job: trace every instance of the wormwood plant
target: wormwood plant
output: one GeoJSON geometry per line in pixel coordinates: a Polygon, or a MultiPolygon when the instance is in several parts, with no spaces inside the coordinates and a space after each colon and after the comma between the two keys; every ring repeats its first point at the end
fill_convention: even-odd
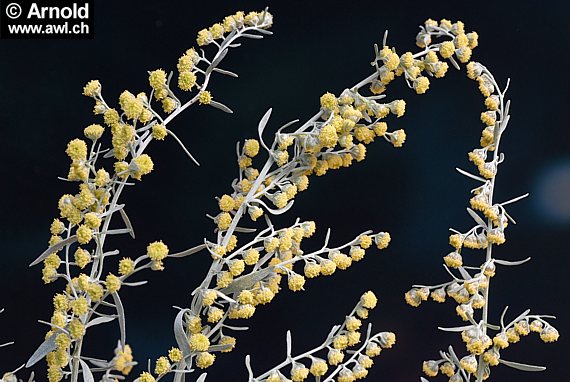
{"type": "MultiPolygon", "coordinates": [[[[495,264],[510,265],[508,261],[492,258],[491,247],[504,242],[504,230],[510,217],[503,207],[517,199],[493,205],[492,197],[497,167],[504,157],[499,152],[500,137],[508,122],[508,104],[490,72],[480,64],[468,61],[479,40],[475,32],[465,33],[463,23],[427,20],[416,39],[420,51],[400,54],[386,44],[386,34],[381,48],[375,45],[374,73],[337,95],[324,93],[317,114],[301,124],[296,120],[279,127],[269,140],[264,137],[271,110],[261,118],[256,137],[237,145],[238,174],[225,194],[217,197],[219,210],[208,217],[215,223],[215,238],[174,254],[162,240],[149,243],[144,254],[119,258],[119,249],[109,247],[108,236],[135,233],[120,194],[152,172],[155,163],[144,150],[153,142],[173,138],[193,161],[197,162],[169,126],[178,114],[196,103],[231,113],[229,108],[216,100],[207,89],[213,73],[238,76],[219,66],[230,49],[239,47],[241,38],[258,39],[271,34],[272,16],[267,10],[247,13],[239,12],[199,32],[196,41],[199,49],[190,48],[179,58],[176,74],[159,69],[148,72],[149,94],[124,91],[119,97],[117,109],[104,100],[100,81],[89,81],[82,93],[95,101],[94,114],[102,116],[103,124],[91,124],[83,130],[85,138],[72,139],[65,150],[71,161],[69,173],[63,180],[79,184],[74,194],[64,194],[58,202],[59,216],[51,224],[49,246],[31,265],[43,263],[43,279],[46,284],[57,282],[63,286],[53,299],[53,312],[49,321],[40,321],[49,327],[45,340],[21,368],[3,375],[2,381],[17,382],[16,371],[46,361],[48,381],[114,381],[128,378],[141,382],[154,382],[169,376],[175,381],[204,381],[207,373],[195,374],[197,370],[210,368],[223,353],[232,352],[237,342],[235,332],[246,329],[241,321],[250,318],[257,309],[273,301],[284,283],[293,293],[303,290],[308,279],[331,275],[362,259],[374,243],[379,250],[387,247],[392,237],[386,232],[365,231],[343,245],[330,245],[330,230],[318,251],[303,251],[303,242],[317,230],[314,222],[297,220],[289,227],[274,227],[269,216],[287,213],[299,193],[309,189],[309,179],[365,160],[367,145],[379,137],[400,148],[407,137],[404,130],[389,131],[385,118],[405,115],[405,101],[377,102],[385,98],[386,87],[397,77],[403,78],[418,95],[427,92],[431,79],[444,77],[450,65],[467,64],[468,76],[478,81],[488,109],[480,118],[486,124],[480,148],[470,153],[470,159],[478,166],[481,176],[460,172],[484,184],[476,189],[469,211],[478,225],[466,233],[454,233],[449,241],[457,250],[444,258],[447,266],[458,271],[451,282],[433,287],[417,286],[405,295],[409,304],[418,305],[431,294],[434,300],[442,302],[447,294],[459,302],[458,313],[472,325],[451,329],[462,333],[470,354],[459,360],[452,349],[441,353],[442,360],[424,362],[424,373],[435,377],[439,369],[454,382],[487,379],[490,365],[502,364],[531,371],[538,368],[502,360],[499,351],[531,331],[539,331],[546,342],[557,340],[558,334],[541,316],[524,313],[508,324],[494,325],[487,322],[489,280],[495,273],[495,264]],[[201,284],[193,290],[189,307],[179,307],[174,320],[175,345],[138,376],[128,376],[136,362],[126,337],[126,317],[120,295],[121,288],[141,285],[147,281],[132,281],[142,270],[163,271],[166,262],[200,252],[211,255],[212,263],[201,284]],[[90,327],[117,323],[121,332],[113,355],[91,355],[83,351],[90,327]],[[462,248],[487,248],[486,261],[479,267],[464,267],[460,253],[462,248]],[[119,218],[124,228],[110,228],[113,217],[119,218]],[[483,318],[476,322],[473,309],[483,308],[483,318]],[[190,94],[184,102],[173,84],[174,79],[179,90],[190,94]],[[491,341],[487,329],[501,332],[491,341]],[[110,129],[110,146],[105,142],[106,130],[110,129]],[[480,211],[488,218],[487,223],[474,211],[480,211]]],[[[249,355],[245,360],[250,382],[302,381],[310,377],[318,381],[351,382],[365,377],[380,351],[395,345],[395,335],[390,332],[373,333],[371,325],[362,325],[378,301],[373,291],[364,292],[353,310],[338,325],[333,327],[321,345],[294,356],[291,335],[288,331],[285,360],[266,372],[254,372],[249,355]]]]}

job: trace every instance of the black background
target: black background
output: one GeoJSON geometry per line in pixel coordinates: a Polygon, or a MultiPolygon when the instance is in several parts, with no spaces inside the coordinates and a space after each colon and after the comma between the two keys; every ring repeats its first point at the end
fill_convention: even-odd
{"type": "MultiPolygon", "coordinates": [[[[381,42],[385,28],[390,30],[388,42],[402,52],[417,49],[414,43],[418,25],[427,18],[461,20],[481,37],[473,58],[486,64],[502,84],[511,77],[512,118],[502,146],[506,156],[497,184],[497,200],[504,200],[529,191],[532,197],[509,208],[520,224],[508,227],[508,243],[498,248],[495,256],[512,260],[532,256],[534,261],[517,268],[500,268],[491,285],[491,320],[496,321],[504,305],[510,305],[513,315],[529,307],[535,312],[556,314],[561,337],[557,344],[546,345],[533,335],[503,352],[504,359],[547,365],[549,370],[539,375],[500,367],[493,370],[492,380],[564,380],[570,327],[568,317],[569,222],[568,43],[570,36],[569,4],[563,1],[479,2],[279,2],[97,1],[95,40],[0,41],[0,118],[1,250],[0,305],[7,309],[0,317],[0,342],[15,340],[17,345],[1,350],[0,370],[10,370],[22,364],[41,341],[46,329],[37,320],[49,320],[51,298],[63,285],[42,285],[40,267],[26,267],[46,246],[49,225],[57,213],[57,201],[62,193],[75,192],[75,186],[56,180],[67,173],[66,143],[99,119],[91,115],[92,101],[80,95],[86,80],[100,78],[107,102],[114,102],[122,90],[147,91],[146,71],[161,67],[172,71],[180,54],[195,43],[195,32],[238,10],[259,10],[268,5],[275,18],[273,36],[261,41],[249,40],[228,55],[222,67],[238,72],[240,79],[214,77],[211,87],[214,97],[233,108],[234,116],[200,106],[187,111],[171,125],[203,165],[195,167],[172,140],[151,145],[149,152],[156,164],[154,172],[123,195],[138,239],[123,238],[112,243],[125,255],[137,256],[151,240],[163,239],[174,252],[213,237],[213,226],[204,214],[216,212],[215,196],[227,192],[236,173],[235,142],[255,135],[257,122],[269,107],[275,108],[270,124],[273,129],[294,118],[307,119],[318,110],[318,99],[324,91],[338,93],[371,73],[372,43],[381,42]],[[547,177],[558,169],[558,182],[547,177]]],[[[308,282],[304,293],[285,292],[248,322],[251,332],[237,333],[238,349],[219,357],[207,380],[245,380],[244,356],[251,353],[253,368],[260,373],[284,358],[286,329],[292,329],[294,350],[300,353],[320,343],[334,323],[340,323],[364,290],[373,289],[380,298],[379,308],[370,315],[376,329],[397,332],[398,345],[378,358],[368,380],[401,381],[419,380],[422,360],[433,358],[450,343],[462,350],[460,336],[438,331],[436,327],[460,324],[452,304],[426,304],[416,310],[404,304],[403,293],[414,283],[435,283],[448,280],[440,260],[448,251],[447,228],[467,229],[471,223],[465,209],[473,182],[455,173],[454,167],[470,168],[466,155],[479,141],[482,98],[474,82],[452,68],[445,79],[434,80],[428,93],[420,97],[397,81],[389,90],[388,99],[406,98],[406,117],[388,122],[391,129],[405,128],[409,137],[403,149],[396,150],[381,140],[369,146],[367,161],[311,180],[311,188],[298,197],[293,210],[275,222],[289,224],[297,217],[316,220],[320,232],[312,243],[316,248],[328,227],[333,229],[332,243],[338,244],[367,229],[390,231],[394,240],[386,251],[372,253],[347,271],[308,282]]],[[[201,281],[210,261],[204,254],[178,261],[167,261],[165,272],[142,275],[152,281],[148,285],[123,291],[128,321],[128,340],[143,368],[147,358],[155,359],[174,344],[171,325],[175,312],[171,306],[189,304],[191,290],[201,281]]],[[[111,358],[118,330],[111,325],[87,337],[94,355],[111,358]]]]}

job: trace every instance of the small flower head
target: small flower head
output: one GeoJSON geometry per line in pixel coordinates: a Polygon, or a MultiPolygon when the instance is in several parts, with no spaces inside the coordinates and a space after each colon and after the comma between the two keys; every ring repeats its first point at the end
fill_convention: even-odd
{"type": "Polygon", "coordinates": [[[67,144],[66,152],[72,160],[77,161],[86,160],[87,156],[87,145],[83,140],[79,139],[74,139],[67,144]]]}
{"type": "Polygon", "coordinates": [[[319,377],[325,375],[328,370],[328,367],[327,362],[321,359],[313,358],[311,366],[309,370],[312,376],[319,377]]]}
{"type": "Polygon", "coordinates": [[[360,299],[360,304],[365,308],[369,309],[373,309],[376,307],[378,300],[374,293],[372,291],[368,291],[363,294],[360,299]]]}
{"type": "Polygon", "coordinates": [[[98,139],[103,135],[104,129],[101,125],[97,124],[92,124],[90,125],[84,129],[84,135],[88,138],[94,141],[98,139]]]}
{"type": "Polygon", "coordinates": [[[149,74],[149,83],[152,88],[156,91],[161,89],[166,86],[166,84],[167,76],[165,71],[161,69],[156,69],[158,70],[151,71],[149,74]]]}
{"type": "Polygon", "coordinates": [[[147,247],[147,254],[151,260],[156,261],[160,261],[167,257],[169,251],[167,246],[161,241],[155,241],[157,242],[150,243],[147,247]]]}
{"type": "Polygon", "coordinates": [[[177,348],[174,347],[170,349],[168,353],[168,358],[173,362],[180,362],[183,358],[183,354],[181,350],[177,348]]]}
{"type": "Polygon", "coordinates": [[[305,278],[301,275],[294,273],[288,277],[288,285],[289,289],[293,291],[297,291],[304,290],[305,278]]]}
{"type": "Polygon", "coordinates": [[[404,130],[400,129],[401,130],[397,130],[390,134],[390,141],[394,147],[402,147],[406,139],[406,134],[404,130]]]}
{"type": "Polygon", "coordinates": [[[540,336],[541,340],[546,343],[549,343],[557,341],[559,337],[559,332],[553,327],[548,325],[544,327],[545,328],[541,331],[540,336]]]}
{"type": "Polygon", "coordinates": [[[119,261],[119,274],[124,275],[128,275],[132,273],[133,272],[135,268],[135,264],[133,260],[129,258],[123,258],[123,259],[119,261]]]}
{"type": "Polygon", "coordinates": [[[309,369],[302,364],[300,363],[295,362],[293,365],[291,372],[291,380],[294,382],[301,382],[305,380],[308,376],[309,372],[309,369]]]}
{"type": "Polygon", "coordinates": [[[101,91],[101,85],[99,81],[97,80],[91,80],[84,86],[83,91],[83,95],[90,97],[95,97],[99,95],[101,91]]]}
{"type": "Polygon", "coordinates": [[[179,74],[178,81],[178,86],[181,90],[185,91],[189,91],[196,85],[197,79],[196,75],[194,72],[190,71],[184,71],[179,74]]]}
{"type": "Polygon", "coordinates": [[[160,375],[162,375],[166,373],[170,370],[170,362],[169,362],[167,357],[162,356],[157,359],[155,367],[155,374],[160,375]]]}
{"type": "Polygon", "coordinates": [[[343,361],[344,357],[344,353],[341,351],[337,349],[330,349],[327,356],[328,362],[331,366],[335,366],[339,364],[343,361]]]}
{"type": "Polygon", "coordinates": [[[191,350],[194,351],[199,352],[203,352],[207,351],[210,345],[208,338],[204,335],[200,333],[195,333],[197,334],[192,334],[189,339],[189,345],[191,350]]]}
{"type": "Polygon", "coordinates": [[[131,170],[131,174],[135,179],[140,180],[142,176],[150,173],[154,168],[154,163],[148,154],[143,154],[133,159],[129,168],[131,170]]]}
{"type": "Polygon", "coordinates": [[[255,157],[259,152],[260,144],[259,146],[259,141],[255,139],[247,139],[244,143],[244,154],[251,158],[255,157]]]}
{"type": "Polygon", "coordinates": [[[163,125],[159,124],[155,124],[152,128],[152,137],[157,140],[163,140],[166,138],[167,134],[167,130],[163,125]]]}
{"type": "Polygon", "coordinates": [[[210,92],[208,91],[201,91],[198,99],[200,104],[210,104],[212,100],[212,96],[210,92]]]}

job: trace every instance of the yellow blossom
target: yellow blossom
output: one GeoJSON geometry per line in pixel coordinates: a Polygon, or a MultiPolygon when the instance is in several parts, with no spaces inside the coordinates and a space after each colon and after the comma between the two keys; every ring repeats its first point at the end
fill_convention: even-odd
{"type": "Polygon", "coordinates": [[[123,258],[123,259],[119,261],[119,274],[123,275],[127,275],[131,274],[134,270],[135,269],[135,265],[133,260],[129,258],[123,258]]]}
{"type": "Polygon", "coordinates": [[[212,100],[212,97],[210,92],[208,91],[201,91],[198,99],[200,104],[210,104],[212,100]]]}
{"type": "Polygon", "coordinates": [[[178,81],[178,86],[181,90],[185,91],[189,91],[195,86],[197,81],[197,77],[195,73],[191,71],[184,71],[179,74],[178,81]]]}
{"type": "Polygon", "coordinates": [[[147,247],[147,254],[151,260],[156,261],[160,261],[167,257],[169,251],[167,246],[161,241],[155,241],[157,242],[150,243],[147,247]]]}
{"type": "Polygon", "coordinates": [[[208,338],[204,335],[200,333],[195,333],[197,334],[192,334],[189,339],[189,345],[191,350],[194,351],[202,352],[207,351],[210,345],[208,338]]]}
{"type": "Polygon", "coordinates": [[[202,369],[210,367],[214,362],[216,357],[212,354],[207,352],[201,352],[197,355],[196,360],[196,365],[197,367],[202,369]]]}
{"type": "Polygon", "coordinates": [[[439,51],[442,57],[445,58],[450,58],[455,52],[455,46],[453,42],[451,41],[446,41],[441,44],[439,51]]]}
{"type": "Polygon", "coordinates": [[[297,274],[294,274],[288,277],[288,285],[289,289],[293,291],[297,291],[304,290],[303,286],[304,286],[305,282],[305,278],[301,275],[297,274]]]}
{"type": "Polygon", "coordinates": [[[88,138],[94,141],[98,139],[103,135],[104,129],[101,125],[97,124],[92,124],[90,125],[84,129],[84,135],[88,138]]]}
{"type": "Polygon", "coordinates": [[[155,124],[152,128],[152,137],[157,140],[164,140],[167,135],[167,130],[163,125],[159,124],[155,124]]]}
{"type": "Polygon", "coordinates": [[[83,95],[90,97],[93,97],[98,96],[101,90],[101,85],[99,81],[97,80],[91,80],[84,86],[83,91],[83,95]]]}
{"type": "Polygon", "coordinates": [[[74,139],[68,143],[66,150],[67,155],[74,161],[86,160],[87,156],[87,145],[83,140],[79,139],[74,139]]]}
{"type": "Polygon", "coordinates": [[[179,362],[183,359],[183,355],[181,350],[177,348],[174,347],[170,349],[168,355],[169,359],[173,362],[179,362]]]}

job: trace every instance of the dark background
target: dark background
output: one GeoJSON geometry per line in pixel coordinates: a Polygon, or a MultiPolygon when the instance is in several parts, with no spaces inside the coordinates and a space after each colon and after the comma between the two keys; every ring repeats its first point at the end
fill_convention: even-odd
{"type": "MultiPolygon", "coordinates": [[[[564,380],[569,345],[568,292],[570,205],[570,172],[567,69],[570,32],[569,3],[561,1],[527,1],[486,3],[346,1],[308,2],[270,2],[275,19],[272,37],[259,41],[249,40],[228,55],[222,67],[238,72],[240,79],[214,77],[211,87],[214,97],[233,108],[234,116],[206,107],[193,107],[170,125],[203,165],[195,168],[172,139],[149,147],[157,170],[123,195],[138,238],[112,242],[125,255],[137,256],[151,240],[163,239],[174,252],[213,238],[213,226],[204,214],[216,212],[215,196],[230,191],[230,182],[236,175],[235,142],[255,135],[258,120],[270,106],[275,109],[270,124],[273,129],[294,118],[304,120],[318,111],[318,99],[325,90],[336,94],[369,74],[374,42],[380,43],[385,29],[390,29],[389,42],[401,52],[418,49],[414,43],[418,25],[427,18],[461,20],[481,37],[473,58],[486,64],[501,84],[511,77],[512,120],[501,147],[507,156],[498,176],[497,200],[505,200],[529,191],[532,196],[508,209],[520,224],[508,227],[508,243],[496,249],[496,257],[513,260],[533,256],[533,262],[514,268],[500,268],[491,285],[491,319],[496,322],[503,306],[509,304],[513,315],[529,307],[535,312],[556,314],[561,337],[557,344],[544,345],[535,334],[502,352],[505,359],[549,366],[547,371],[538,375],[500,367],[494,369],[492,380],[564,380]]],[[[280,362],[285,354],[285,330],[292,329],[294,351],[302,352],[322,342],[332,324],[340,323],[364,290],[373,289],[380,297],[379,308],[370,315],[377,330],[397,332],[398,345],[377,358],[369,380],[400,381],[419,380],[422,360],[433,358],[450,343],[463,352],[460,336],[438,331],[436,327],[458,325],[453,304],[425,304],[416,310],[404,304],[403,293],[414,283],[436,283],[448,280],[440,259],[447,251],[448,226],[463,230],[472,224],[465,210],[473,182],[455,173],[455,166],[471,169],[466,153],[477,145],[481,128],[479,113],[484,109],[476,84],[451,68],[446,78],[432,81],[429,93],[420,97],[397,81],[389,88],[388,99],[406,98],[406,117],[388,122],[392,129],[405,128],[409,139],[400,151],[379,140],[370,146],[366,161],[312,180],[310,189],[298,197],[293,210],[275,222],[289,224],[297,217],[317,220],[319,232],[312,245],[319,246],[327,227],[333,228],[332,244],[340,244],[367,228],[392,232],[392,245],[381,253],[374,251],[347,271],[308,282],[305,293],[294,294],[285,290],[270,306],[258,309],[247,333],[237,333],[238,347],[233,353],[221,355],[207,380],[245,380],[244,356],[251,353],[253,367],[258,373],[280,362]]],[[[194,44],[197,31],[238,10],[261,10],[268,2],[97,1],[94,40],[0,41],[0,118],[1,250],[0,305],[8,309],[1,317],[0,342],[15,340],[17,345],[1,350],[0,371],[10,370],[22,364],[41,341],[46,329],[37,320],[49,320],[51,298],[63,285],[42,285],[40,267],[26,267],[45,248],[59,196],[76,188],[55,178],[67,175],[66,143],[99,119],[91,115],[92,101],[80,95],[86,80],[100,78],[107,101],[114,103],[122,90],[147,91],[146,71],[161,67],[172,71],[180,54],[194,44]]],[[[148,285],[123,291],[128,321],[128,340],[140,362],[160,356],[174,344],[171,326],[175,312],[171,307],[189,304],[191,291],[203,278],[210,260],[204,254],[168,263],[165,272],[141,275],[152,280],[148,285]]],[[[118,332],[111,324],[89,338],[95,355],[111,359],[118,332]]]]}

